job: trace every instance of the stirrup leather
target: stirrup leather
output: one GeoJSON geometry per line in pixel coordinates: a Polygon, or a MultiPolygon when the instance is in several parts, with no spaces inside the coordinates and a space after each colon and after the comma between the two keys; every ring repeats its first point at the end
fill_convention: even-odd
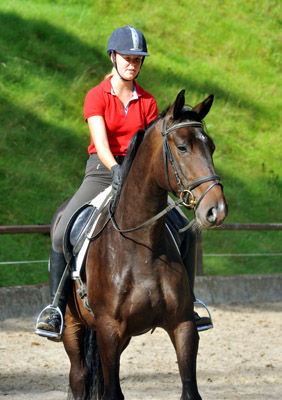
{"type": "Polygon", "coordinates": [[[209,318],[211,322],[210,324],[199,326],[197,326],[197,329],[199,332],[207,330],[213,328],[213,324],[211,314],[207,306],[202,300],[198,299],[196,299],[194,303],[195,304],[199,304],[203,306],[206,310],[208,314],[209,318]]]}
{"type": "Polygon", "coordinates": [[[51,306],[53,305],[49,305],[43,309],[37,318],[36,327],[35,333],[41,336],[53,339],[61,340],[63,334],[64,324],[64,320],[63,315],[59,307],[51,306]],[[59,313],[61,320],[60,330],[58,333],[56,332],[49,331],[38,328],[38,324],[40,323],[43,318],[45,313],[47,314],[47,310],[49,315],[52,311],[55,311],[59,313]]]}

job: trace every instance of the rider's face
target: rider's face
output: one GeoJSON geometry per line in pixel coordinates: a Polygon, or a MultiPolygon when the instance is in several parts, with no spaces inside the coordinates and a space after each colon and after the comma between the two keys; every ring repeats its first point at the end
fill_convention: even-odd
{"type": "Polygon", "coordinates": [[[119,74],[125,79],[128,80],[132,80],[136,77],[139,72],[142,62],[142,56],[134,55],[125,55],[118,53],[115,54],[116,60],[116,62],[119,74]]]}

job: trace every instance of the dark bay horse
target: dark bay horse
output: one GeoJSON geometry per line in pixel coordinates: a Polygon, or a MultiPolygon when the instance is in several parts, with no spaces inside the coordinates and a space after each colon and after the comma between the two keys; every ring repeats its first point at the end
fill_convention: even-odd
{"type": "Polygon", "coordinates": [[[165,227],[165,215],[138,229],[134,229],[158,214],[167,207],[168,191],[172,193],[189,207],[194,209],[197,227],[209,228],[221,224],[227,214],[227,207],[219,177],[215,172],[212,157],[215,147],[210,137],[204,132],[202,120],[209,111],[213,101],[212,95],[192,109],[185,107],[184,91],[180,91],[174,104],[144,132],[138,132],[132,142],[123,166],[125,177],[121,190],[109,217],[109,208],[105,209],[98,223],[97,230],[105,228],[90,244],[83,280],[87,283],[88,300],[92,313],[85,310],[74,286],[69,298],[65,319],[66,327],[63,341],[71,363],[70,376],[70,396],[75,399],[124,400],[119,379],[120,357],[132,337],[161,326],[168,333],[176,352],[183,387],[181,400],[200,400],[196,378],[196,362],[199,338],[193,315],[193,299],[189,287],[188,275],[174,243],[170,240],[165,227]]]}

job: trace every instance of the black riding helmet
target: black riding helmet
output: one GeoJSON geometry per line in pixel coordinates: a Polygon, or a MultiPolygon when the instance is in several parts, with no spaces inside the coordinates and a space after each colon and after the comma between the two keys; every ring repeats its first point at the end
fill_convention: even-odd
{"type": "MultiPolygon", "coordinates": [[[[110,57],[112,53],[117,52],[124,55],[138,55],[143,56],[142,63],[143,64],[145,56],[149,56],[147,49],[146,39],[141,31],[128,25],[121,28],[116,29],[111,35],[108,42],[107,49],[107,53],[110,57]]],[[[116,62],[114,57],[112,57],[113,64],[118,73],[116,62]]]]}

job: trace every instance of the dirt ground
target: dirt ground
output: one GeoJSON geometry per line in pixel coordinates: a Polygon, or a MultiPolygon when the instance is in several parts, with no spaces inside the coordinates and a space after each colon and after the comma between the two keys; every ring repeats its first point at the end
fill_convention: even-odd
{"type": "MultiPolygon", "coordinates": [[[[219,400],[228,399],[277,400],[282,398],[282,302],[257,304],[220,306],[210,307],[215,325],[214,329],[200,333],[200,343],[197,368],[199,390],[203,400],[219,400]]],[[[0,399],[19,400],[60,400],[66,398],[68,390],[68,380],[69,362],[62,344],[51,342],[34,334],[35,317],[30,318],[6,319],[0,323],[0,399]]],[[[181,386],[175,354],[169,339],[164,331],[158,329],[153,333],[134,338],[122,357],[121,366],[121,386],[126,399],[137,400],[145,399],[150,400],[179,399],[181,395],[181,386]]]]}

